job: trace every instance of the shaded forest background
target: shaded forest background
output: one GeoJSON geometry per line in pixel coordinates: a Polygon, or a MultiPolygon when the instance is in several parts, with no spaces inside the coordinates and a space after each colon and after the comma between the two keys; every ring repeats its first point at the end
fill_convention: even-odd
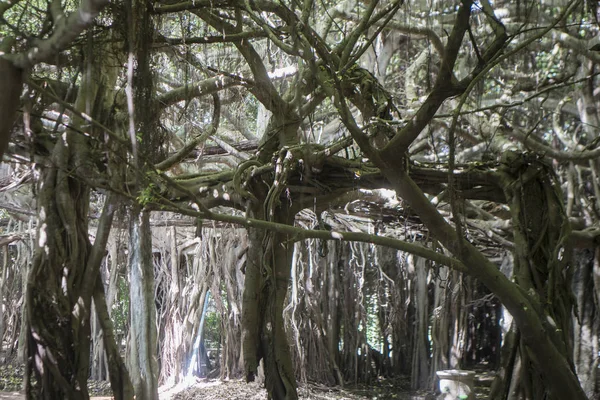
{"type": "Polygon", "coordinates": [[[581,1],[501,2],[435,2],[213,0],[142,2],[14,0],[0,4],[0,310],[1,362],[24,362],[27,398],[88,399],[87,379],[109,380],[116,399],[157,399],[159,384],[179,384],[194,376],[263,381],[272,399],[297,400],[297,384],[353,385],[409,376],[412,390],[432,390],[438,370],[459,368],[495,371],[490,399],[585,399],[598,397],[600,266],[600,207],[599,16],[596,3],[581,1]]]}

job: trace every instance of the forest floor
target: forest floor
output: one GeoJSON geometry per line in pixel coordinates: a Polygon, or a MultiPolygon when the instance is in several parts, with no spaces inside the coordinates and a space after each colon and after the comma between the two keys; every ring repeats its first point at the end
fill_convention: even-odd
{"type": "MultiPolygon", "coordinates": [[[[246,383],[240,380],[234,380],[226,381],[215,380],[211,381],[200,381],[186,388],[179,387],[161,388],[159,399],[164,400],[267,400],[266,390],[260,385],[256,383],[246,383]]],[[[401,389],[393,390],[393,386],[386,384],[382,385],[348,389],[323,387],[309,384],[301,386],[298,390],[299,398],[309,400],[354,400],[377,399],[412,400],[432,400],[436,397],[426,394],[412,394],[401,389]]],[[[22,400],[26,398],[21,391],[0,392],[0,400],[22,400]]],[[[91,400],[111,400],[111,396],[94,396],[91,400]]]]}
{"type": "MultiPolygon", "coordinates": [[[[410,379],[379,380],[370,385],[343,388],[337,387],[328,387],[311,384],[300,384],[298,390],[299,398],[303,400],[364,400],[368,399],[387,400],[434,400],[438,398],[432,393],[410,391],[410,379]]],[[[164,386],[159,389],[160,400],[263,400],[268,398],[264,386],[254,382],[248,384],[241,380],[214,380],[196,379],[184,386],[180,385],[168,387],[164,386]]],[[[26,397],[21,392],[23,372],[22,367],[6,366],[0,366],[0,400],[22,400],[26,397]]],[[[93,400],[110,400],[110,386],[108,382],[89,381],[89,390],[93,400]]],[[[479,387],[475,390],[478,394],[477,398],[484,398],[485,388],[479,387]]]]}
{"type": "MultiPolygon", "coordinates": [[[[267,400],[267,394],[265,389],[256,383],[246,383],[240,380],[224,381],[199,382],[185,389],[176,388],[161,388],[160,400],[267,400]]],[[[309,400],[353,400],[376,399],[413,400],[434,400],[434,396],[405,393],[397,391],[390,391],[391,387],[376,387],[347,389],[322,387],[311,385],[307,385],[298,389],[299,398],[309,400]]],[[[0,392],[0,400],[22,400],[26,397],[20,392],[0,392]]],[[[91,397],[91,400],[112,400],[111,396],[96,397],[91,397]]]]}
{"type": "MultiPolygon", "coordinates": [[[[267,392],[262,386],[255,382],[247,383],[241,380],[231,380],[227,381],[215,380],[198,380],[192,384],[185,387],[180,385],[172,387],[164,386],[160,388],[160,400],[263,400],[267,398],[267,392]]],[[[376,399],[413,400],[428,400],[436,398],[426,393],[411,393],[407,391],[397,382],[385,382],[372,386],[356,387],[350,388],[328,387],[310,384],[302,385],[298,388],[298,395],[300,399],[313,400],[353,400],[376,399]]],[[[19,389],[21,382],[13,377],[10,381],[10,386],[0,386],[4,391],[0,391],[0,400],[22,400],[26,398],[19,389]]],[[[90,393],[95,396],[91,400],[110,400],[110,388],[107,383],[90,381],[90,393]]],[[[6,376],[7,369],[0,366],[0,382],[7,383],[6,376]]]]}
{"type": "MultiPolygon", "coordinates": [[[[432,400],[436,397],[427,393],[413,393],[398,385],[398,380],[394,382],[383,382],[369,386],[348,388],[331,387],[309,384],[299,386],[298,393],[300,399],[313,400],[363,400],[367,399],[396,400],[432,400]]],[[[243,400],[262,400],[267,399],[267,392],[262,386],[256,383],[248,383],[238,380],[233,381],[222,381],[200,382],[195,385],[174,394],[170,397],[166,394],[160,399],[185,400],[226,400],[230,399],[243,400]]]]}

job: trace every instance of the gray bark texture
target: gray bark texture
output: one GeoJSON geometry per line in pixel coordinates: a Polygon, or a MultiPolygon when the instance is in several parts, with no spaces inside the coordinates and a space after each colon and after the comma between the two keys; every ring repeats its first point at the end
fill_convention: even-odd
{"type": "Polygon", "coordinates": [[[156,309],[154,301],[154,272],[153,268],[151,234],[149,219],[149,212],[140,210],[139,206],[134,206],[130,223],[130,244],[129,248],[130,256],[129,261],[130,269],[129,273],[130,285],[130,315],[131,323],[129,349],[129,365],[136,394],[136,398],[148,400],[158,400],[158,375],[157,344],[156,309]]]}

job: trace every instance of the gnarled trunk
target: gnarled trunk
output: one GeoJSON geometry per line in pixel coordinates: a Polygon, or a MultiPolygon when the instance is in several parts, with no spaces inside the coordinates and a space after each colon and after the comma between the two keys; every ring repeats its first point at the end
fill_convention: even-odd
{"type": "Polygon", "coordinates": [[[554,329],[549,325],[546,314],[537,307],[537,301],[535,297],[510,281],[499,271],[497,267],[470,243],[458,236],[455,228],[448,224],[407,174],[401,158],[387,158],[378,160],[382,171],[401,197],[410,205],[440,242],[460,259],[467,268],[469,273],[485,285],[499,298],[513,316],[521,332],[522,338],[532,358],[532,366],[543,378],[544,383],[553,396],[559,398],[586,399],[570,363],[563,351],[566,346],[557,346],[555,340],[550,338],[554,329]]]}
{"type": "MultiPolygon", "coordinates": [[[[297,400],[295,376],[285,330],[283,316],[283,307],[289,283],[293,246],[285,235],[253,229],[249,229],[250,248],[248,252],[243,300],[242,321],[242,343],[247,381],[253,381],[257,373],[259,361],[264,359],[265,381],[268,392],[274,400],[297,400]]],[[[291,219],[287,211],[278,209],[274,216],[276,222],[290,223],[291,219]]],[[[255,212],[261,214],[259,205],[255,212]]]]}
{"type": "MultiPolygon", "coordinates": [[[[88,399],[87,382],[89,372],[90,350],[90,312],[91,302],[114,213],[114,204],[108,201],[103,211],[94,245],[90,244],[88,233],[89,188],[81,177],[90,178],[94,170],[90,141],[80,132],[84,122],[77,116],[73,116],[72,128],[58,137],[47,166],[41,173],[37,202],[38,211],[37,236],[34,258],[27,281],[26,308],[24,315],[28,354],[25,384],[28,398],[34,396],[43,399],[88,399]],[[35,387],[32,387],[32,372],[36,375],[35,387]]],[[[98,95],[98,88],[104,84],[114,84],[111,74],[100,75],[101,69],[89,62],[77,96],[76,109],[91,116],[94,105],[101,111],[112,101],[98,95]]]]}
{"type": "Polygon", "coordinates": [[[31,376],[27,378],[26,389],[28,398],[51,399],[88,399],[87,382],[89,367],[90,342],[89,310],[92,292],[82,292],[86,267],[91,247],[87,233],[88,223],[87,216],[89,200],[88,188],[68,174],[68,163],[77,146],[70,140],[75,133],[69,132],[66,139],[57,141],[52,157],[52,166],[43,171],[38,197],[37,245],[27,287],[28,341],[28,371],[33,370],[36,377],[35,388],[31,387],[31,376]]]}
{"type": "MultiPolygon", "coordinates": [[[[548,337],[567,362],[574,374],[574,366],[572,356],[572,331],[571,318],[572,304],[570,256],[570,252],[565,243],[570,230],[569,222],[563,209],[562,200],[550,168],[540,160],[527,158],[524,154],[503,167],[507,179],[506,192],[511,210],[514,229],[515,251],[514,275],[519,288],[534,297],[538,315],[546,315],[548,337]]],[[[526,398],[558,398],[548,392],[548,386],[543,382],[541,374],[531,367],[533,362],[525,343],[520,343],[518,355],[520,362],[512,365],[520,365],[518,391],[526,398]]]]}

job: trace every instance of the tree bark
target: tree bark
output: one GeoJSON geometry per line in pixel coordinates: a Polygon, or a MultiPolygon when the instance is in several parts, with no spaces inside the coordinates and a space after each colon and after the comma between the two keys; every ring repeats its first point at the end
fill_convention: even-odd
{"type": "Polygon", "coordinates": [[[91,293],[80,292],[90,249],[87,230],[88,191],[87,187],[67,174],[71,152],[77,151],[70,137],[75,133],[69,132],[65,141],[59,140],[53,152],[53,166],[44,171],[38,197],[39,220],[37,226],[37,243],[32,267],[28,280],[27,294],[28,320],[28,360],[26,393],[29,399],[34,397],[41,399],[88,399],[87,382],[89,368],[90,342],[89,309],[91,301],[91,293]],[[30,370],[35,372],[36,380],[34,391],[30,384],[30,370]]]}
{"type": "Polygon", "coordinates": [[[150,212],[141,210],[140,205],[134,205],[131,216],[130,227],[129,265],[130,297],[131,316],[129,364],[136,397],[145,400],[158,400],[158,375],[156,309],[154,299],[154,269],[152,257],[152,248],[149,216],[150,212]]]}
{"type": "MultiPolygon", "coordinates": [[[[20,103],[20,96],[23,88],[22,81],[22,71],[18,68],[14,66],[11,62],[0,57],[0,163],[8,146],[12,128],[17,115],[17,110],[20,103]]],[[[4,51],[4,49],[8,45],[4,44],[0,50],[4,51]]]]}
{"type": "MultiPolygon", "coordinates": [[[[73,173],[86,177],[93,173],[89,140],[76,129],[84,125],[80,117],[73,117],[73,129],[69,129],[58,138],[51,155],[49,166],[42,171],[38,196],[38,210],[37,237],[34,258],[27,281],[26,310],[25,320],[27,335],[28,355],[25,382],[27,397],[36,396],[43,399],[88,399],[87,384],[90,356],[90,313],[92,294],[112,222],[114,207],[109,201],[104,209],[99,223],[97,237],[93,247],[89,242],[88,227],[89,188],[83,180],[74,178],[73,173]],[[37,377],[35,387],[31,386],[31,371],[37,377]]],[[[100,76],[100,69],[88,61],[84,80],[78,90],[76,109],[91,115],[94,105],[103,110],[102,96],[97,97],[99,86],[110,81],[110,76],[100,76]]]]}
{"type": "MultiPolygon", "coordinates": [[[[254,381],[260,360],[264,359],[265,382],[269,395],[275,400],[297,400],[295,376],[285,330],[283,316],[283,307],[290,278],[293,246],[289,244],[287,235],[249,229],[250,244],[247,261],[242,314],[244,363],[247,381],[254,381]]],[[[286,211],[278,210],[274,217],[277,222],[290,223],[292,217],[286,211]]],[[[256,208],[256,213],[260,215],[262,204],[256,208]]]]}
{"type": "Polygon", "coordinates": [[[505,333],[503,340],[504,340],[501,350],[501,365],[498,371],[491,388],[489,399],[492,400],[503,400],[508,398],[510,389],[514,383],[513,376],[513,372],[517,363],[517,357],[519,338],[519,334],[517,328],[512,326],[509,331],[505,333]]]}
{"type": "Polygon", "coordinates": [[[327,306],[328,314],[326,315],[327,347],[331,364],[330,367],[332,367],[335,373],[335,377],[338,385],[344,386],[344,381],[339,367],[340,353],[339,349],[340,337],[340,313],[339,306],[340,302],[339,295],[340,291],[339,284],[339,257],[338,259],[339,244],[334,242],[329,242],[325,274],[327,275],[327,306]]]}
{"type": "Polygon", "coordinates": [[[598,362],[600,323],[598,316],[598,298],[594,276],[600,272],[600,261],[593,250],[579,250],[574,258],[575,273],[573,281],[577,304],[574,320],[574,361],[579,379],[585,392],[590,398],[597,393],[598,362]]]}
{"type": "Polygon", "coordinates": [[[8,245],[0,246],[0,352],[2,352],[2,344],[5,331],[5,326],[4,322],[5,318],[4,311],[3,301],[5,293],[4,286],[5,288],[9,266],[8,245]]]}
{"type": "MultiPolygon", "coordinates": [[[[132,400],[134,397],[134,392],[129,373],[120,354],[119,346],[115,338],[112,320],[108,311],[104,287],[100,276],[98,276],[93,297],[98,319],[103,335],[104,349],[106,353],[109,377],[113,394],[115,400],[132,400]]],[[[113,268],[117,268],[116,262],[113,268]]]]}
{"type": "Polygon", "coordinates": [[[587,399],[568,361],[551,340],[548,330],[552,328],[547,325],[546,316],[538,314],[534,299],[505,277],[492,262],[485,257],[478,249],[464,239],[457,236],[456,231],[440,214],[406,173],[401,157],[382,160],[385,164],[379,166],[398,193],[415,211],[433,234],[439,239],[442,244],[460,259],[469,270],[470,274],[487,286],[490,291],[495,293],[513,316],[520,330],[524,341],[531,350],[532,360],[536,368],[543,376],[545,384],[553,396],[558,399],[568,398],[582,400],[587,399]]]}
{"type": "Polygon", "coordinates": [[[411,383],[413,389],[427,389],[429,380],[429,343],[427,337],[428,329],[429,325],[428,320],[428,308],[427,272],[426,260],[410,256],[413,260],[416,275],[415,280],[415,298],[416,318],[413,335],[414,339],[411,383]]]}
{"type": "MultiPolygon", "coordinates": [[[[521,290],[529,294],[536,312],[546,320],[548,338],[563,357],[574,374],[572,343],[572,304],[571,277],[573,268],[569,268],[571,252],[566,244],[570,228],[569,222],[563,209],[562,199],[551,169],[544,163],[536,159],[530,159],[524,155],[516,155],[510,158],[510,163],[502,165],[501,170],[505,177],[505,186],[512,216],[515,247],[515,260],[514,273],[516,282],[521,290]]],[[[557,398],[551,396],[539,373],[530,367],[532,357],[522,344],[520,380],[522,392],[535,398],[557,398]]]]}

